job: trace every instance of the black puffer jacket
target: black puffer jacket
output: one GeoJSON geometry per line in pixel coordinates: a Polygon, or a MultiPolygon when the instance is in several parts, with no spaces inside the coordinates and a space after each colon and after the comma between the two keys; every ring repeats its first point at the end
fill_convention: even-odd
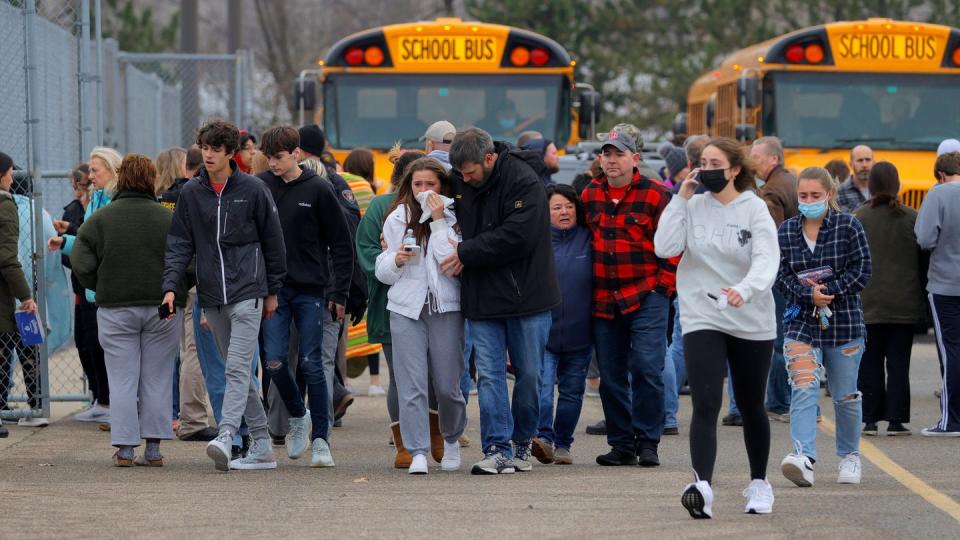
{"type": "Polygon", "coordinates": [[[560,303],[560,292],[556,277],[549,224],[549,213],[545,187],[528,162],[540,159],[535,152],[519,151],[504,143],[496,142],[495,147],[498,157],[489,178],[479,187],[468,186],[457,171],[452,172],[456,202],[456,215],[464,238],[458,249],[458,255],[464,266],[461,283],[461,309],[467,319],[493,319],[526,316],[549,310],[560,303]]]}
{"type": "Polygon", "coordinates": [[[286,258],[282,231],[276,206],[270,193],[262,181],[239,171],[235,163],[231,163],[232,171],[220,196],[213,190],[205,168],[201,168],[196,181],[187,182],[181,190],[167,239],[162,287],[164,292],[177,290],[191,259],[196,255],[197,290],[201,305],[207,307],[230,304],[274,294],[280,290],[286,273],[286,258]]]}

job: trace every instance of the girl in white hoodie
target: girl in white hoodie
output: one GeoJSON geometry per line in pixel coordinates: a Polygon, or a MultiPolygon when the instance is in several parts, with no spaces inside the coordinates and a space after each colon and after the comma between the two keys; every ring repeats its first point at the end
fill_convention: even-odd
{"type": "Polygon", "coordinates": [[[744,147],[735,140],[720,137],[710,140],[703,150],[700,167],[692,171],[662,214],[655,236],[656,255],[665,258],[683,255],[676,274],[685,357],[693,407],[690,435],[691,460],[697,478],[685,488],[681,502],[693,518],[711,518],[713,494],[710,486],[716,455],[716,425],[724,389],[724,376],[729,366],[738,405],[743,418],[745,442],[752,478],[745,492],[747,513],[770,513],[774,498],[766,473],[770,444],[770,429],[764,405],[766,383],[776,334],[774,299],[771,292],[780,262],[776,228],[765,203],[754,192],[754,172],[748,162],[744,147]],[[694,195],[701,182],[708,191],[694,195]]]}
{"type": "Polygon", "coordinates": [[[398,389],[401,442],[412,455],[409,474],[426,474],[430,439],[428,400],[428,386],[432,383],[438,402],[440,431],[444,439],[444,453],[440,469],[450,471],[460,468],[460,448],[458,440],[466,425],[466,408],[459,382],[464,372],[462,357],[464,324],[460,309],[459,279],[443,274],[438,263],[454,252],[460,239],[455,227],[456,219],[452,211],[446,208],[449,199],[440,196],[449,193],[448,176],[442,164],[434,158],[419,158],[408,166],[398,187],[396,197],[384,220],[383,237],[387,249],[376,258],[376,278],[389,287],[387,308],[390,313],[391,337],[393,345],[393,371],[398,389]],[[425,207],[429,211],[429,219],[422,219],[425,207]]]}

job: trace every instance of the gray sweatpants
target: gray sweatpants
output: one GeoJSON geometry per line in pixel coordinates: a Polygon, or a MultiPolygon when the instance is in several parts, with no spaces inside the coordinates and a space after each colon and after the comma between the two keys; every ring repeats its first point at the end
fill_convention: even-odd
{"type": "Polygon", "coordinates": [[[258,337],[262,313],[262,299],[252,299],[236,303],[206,308],[204,312],[220,353],[225,360],[225,388],[219,432],[227,431],[232,435],[237,433],[242,419],[246,419],[251,435],[255,439],[264,439],[269,437],[265,412],[259,393],[250,369],[250,361],[258,347],[258,337]]]}
{"type": "Polygon", "coordinates": [[[430,437],[428,403],[428,389],[432,380],[437,399],[440,431],[446,441],[452,443],[458,440],[467,423],[465,401],[460,388],[460,380],[464,370],[463,355],[463,318],[460,312],[434,313],[425,304],[418,321],[390,312],[391,334],[393,350],[393,374],[396,378],[398,390],[400,426],[404,445],[411,454],[427,454],[430,450],[430,437]]]}
{"type": "Polygon", "coordinates": [[[160,320],[155,305],[117,308],[99,308],[97,312],[98,338],[103,347],[111,397],[111,438],[113,446],[138,446],[142,439],[172,439],[172,409],[174,368],[179,344],[179,332],[183,314],[179,309],[172,320],[160,320]]]}
{"type": "Polygon", "coordinates": [[[329,405],[328,409],[330,426],[329,433],[333,434],[334,412],[334,404],[339,402],[342,397],[348,393],[343,385],[336,377],[335,370],[344,339],[347,321],[334,321],[328,310],[324,310],[323,328],[322,359],[327,384],[329,405]]]}

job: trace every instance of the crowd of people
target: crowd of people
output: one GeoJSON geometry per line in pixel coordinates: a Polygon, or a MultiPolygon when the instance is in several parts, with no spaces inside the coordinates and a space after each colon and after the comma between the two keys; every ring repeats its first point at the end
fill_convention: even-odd
{"type": "MultiPolygon", "coordinates": [[[[71,269],[76,299],[74,337],[94,403],[77,417],[110,431],[115,466],[164,466],[161,441],[174,438],[207,442],[206,453],[219,471],[277,468],[274,447],[283,446],[292,461],[309,454],[310,467],[334,467],[331,433],[354,399],[347,384],[349,347],[370,370],[373,393],[385,394],[396,468],[427,475],[431,457],[444,472],[460,470],[469,395],[477,388],[482,458],[469,469],[475,475],[531,471],[534,462],[572,465],[574,434],[590,379],[598,378],[608,452],[595,458],[597,465],[657,467],[661,436],[678,434],[678,396],[685,387],[691,396],[690,450],[694,481],[684,488],[681,502],[693,518],[711,518],[718,421],[726,388],[731,406],[722,424],[742,426],[750,473],[745,513],[770,514],[775,498],[766,474],[771,446],[770,419],[791,423],[780,471],[798,487],[813,486],[820,388],[827,386],[835,409],[839,483],[861,483],[860,436],[867,435],[910,435],[910,355],[915,332],[932,316],[943,378],[940,420],[922,435],[960,437],[960,291],[952,272],[960,263],[960,141],[942,143],[934,169],[935,182],[918,213],[901,203],[896,165],[874,161],[870,147],[853,147],[849,161],[789,172],[780,140],[765,136],[748,145],[725,137],[694,136],[659,149],[666,163],[662,176],[642,161],[640,130],[624,123],[604,135],[595,167],[571,186],[553,184],[558,148],[537,132],[523,132],[520,147],[494,140],[485,130],[438,121],[426,130],[423,150],[392,149],[390,186],[377,186],[372,152],[357,148],[341,164],[333,157],[319,126],[277,126],[255,136],[217,119],[200,128],[194,148],[166,150],[155,159],[96,147],[72,179],[77,199],[67,206],[48,245],[71,269]],[[386,391],[377,379],[381,352],[390,374],[386,391]],[[205,418],[208,395],[215,419],[205,418]]],[[[0,153],[0,327],[5,343],[17,343],[13,310],[37,311],[17,255],[18,217],[10,192],[12,159],[0,153]]],[[[19,358],[31,358],[29,348],[17,344],[19,358]]]]}

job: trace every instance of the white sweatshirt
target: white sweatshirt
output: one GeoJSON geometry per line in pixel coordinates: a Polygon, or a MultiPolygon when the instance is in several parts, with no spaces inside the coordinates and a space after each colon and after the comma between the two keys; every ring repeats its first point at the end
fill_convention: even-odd
{"type": "Polygon", "coordinates": [[[686,334],[700,330],[715,330],[746,340],[771,340],[776,338],[775,306],[771,290],[777,274],[780,258],[777,230],[764,201],[749,190],[725,206],[710,193],[694,195],[690,201],[676,194],[662,213],[655,236],[655,250],[658,257],[667,258],[683,254],[677,273],[677,285],[682,333],[686,334]],[[717,302],[708,295],[723,297],[722,289],[733,287],[746,302],[739,309],[729,306],[723,310],[718,309],[717,302]]]}

